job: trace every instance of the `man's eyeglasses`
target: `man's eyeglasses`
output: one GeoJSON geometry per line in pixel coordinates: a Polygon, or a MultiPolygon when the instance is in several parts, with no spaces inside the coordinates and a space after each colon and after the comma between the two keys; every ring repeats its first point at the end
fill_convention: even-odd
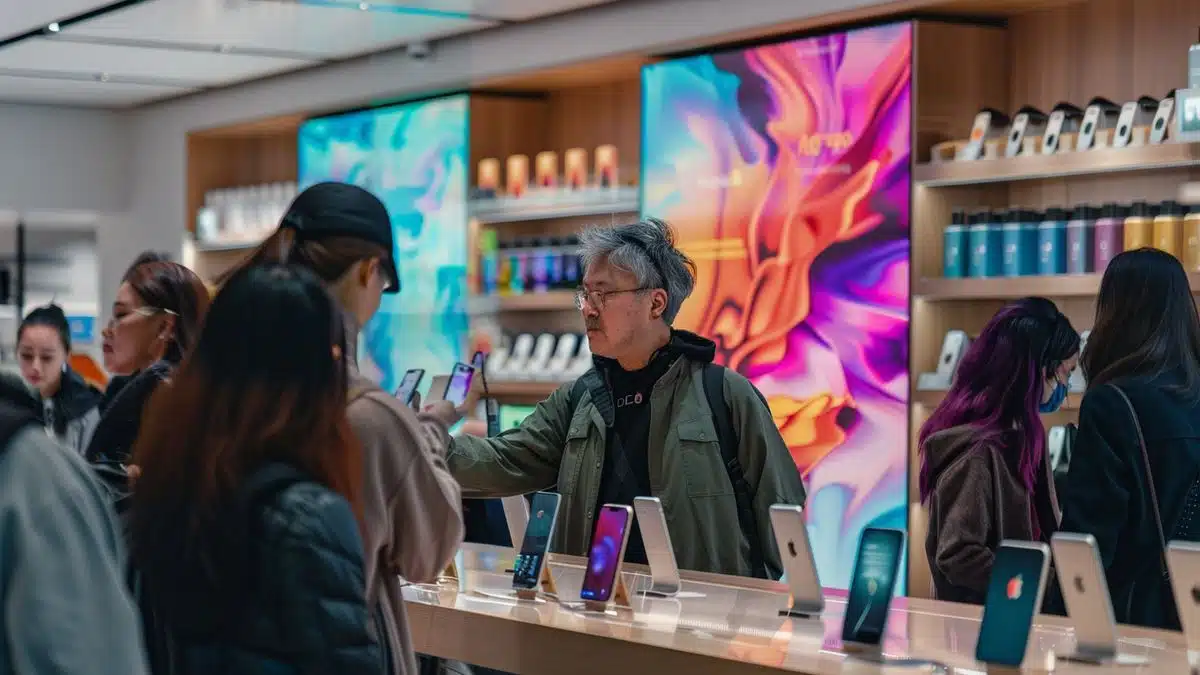
{"type": "Polygon", "coordinates": [[[576,308],[582,310],[585,303],[589,306],[597,310],[604,310],[607,298],[612,295],[641,292],[647,290],[651,290],[647,287],[638,287],[640,288],[606,291],[589,290],[582,288],[576,290],[574,298],[576,308]]]}

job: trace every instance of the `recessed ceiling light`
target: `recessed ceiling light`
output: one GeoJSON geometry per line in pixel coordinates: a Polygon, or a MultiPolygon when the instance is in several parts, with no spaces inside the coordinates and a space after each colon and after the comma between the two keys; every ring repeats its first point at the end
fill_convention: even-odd
{"type": "Polygon", "coordinates": [[[60,32],[61,28],[59,23],[55,22],[47,25],[47,30],[52,33],[56,33],[60,32]]]}
{"type": "Polygon", "coordinates": [[[100,73],[97,77],[97,79],[101,82],[108,82],[110,78],[109,74],[105,73],[100,73]]]}
{"type": "Polygon", "coordinates": [[[222,53],[228,53],[233,51],[234,47],[228,44],[221,44],[218,50],[222,53]]]}

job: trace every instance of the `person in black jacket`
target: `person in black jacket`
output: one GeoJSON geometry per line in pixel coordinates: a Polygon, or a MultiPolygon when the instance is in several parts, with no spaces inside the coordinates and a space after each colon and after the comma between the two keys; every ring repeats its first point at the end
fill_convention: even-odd
{"type": "MultiPolygon", "coordinates": [[[[132,556],[144,590],[142,605],[158,624],[152,632],[170,636],[170,664],[181,673],[271,673],[379,675],[385,666],[365,597],[363,546],[360,535],[362,474],[360,450],[347,421],[347,346],[341,313],[318,280],[306,271],[277,266],[249,267],[233,277],[217,296],[192,354],[151,400],[132,457],[141,470],[135,483],[129,520],[132,556]]],[[[150,644],[157,672],[162,672],[161,645],[150,644]]]]}
{"type": "MultiPolygon", "coordinates": [[[[1179,618],[1165,573],[1164,544],[1171,540],[1200,541],[1200,523],[1194,517],[1200,494],[1200,322],[1185,271],[1179,261],[1168,253],[1147,248],[1121,253],[1111,261],[1101,281],[1095,321],[1080,362],[1089,385],[1082,403],[1074,453],[1060,498],[1062,509],[1060,531],[1091,534],[1097,541],[1118,623],[1179,629],[1179,618]],[[1139,427],[1145,441],[1145,454],[1139,439],[1139,427]]],[[[1049,590],[1047,610],[1063,613],[1061,590],[1056,583],[1049,590]]]]}
{"type": "Polygon", "coordinates": [[[22,376],[40,395],[43,406],[43,418],[48,432],[67,447],[82,455],[89,443],[99,418],[97,406],[102,396],[100,391],[88,383],[70,367],[68,361],[71,351],[70,328],[64,312],[58,305],[50,304],[30,311],[21,322],[17,337],[17,353],[22,376]]]}
{"type": "Polygon", "coordinates": [[[166,379],[192,345],[209,303],[209,293],[197,275],[188,268],[173,262],[151,261],[136,265],[127,271],[113,304],[111,317],[103,332],[103,354],[105,369],[115,374],[99,404],[101,417],[85,453],[88,461],[120,469],[127,461],[142,418],[142,409],[159,383],[166,379]]]}

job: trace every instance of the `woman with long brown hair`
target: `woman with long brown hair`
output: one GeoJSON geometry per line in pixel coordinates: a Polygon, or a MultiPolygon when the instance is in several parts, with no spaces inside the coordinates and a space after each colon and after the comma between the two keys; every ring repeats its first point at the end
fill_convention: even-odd
{"type": "Polygon", "coordinates": [[[174,663],[184,672],[259,673],[287,665],[292,673],[378,674],[384,666],[366,600],[359,524],[363,473],[360,448],[346,420],[347,348],[341,313],[320,282],[306,271],[278,266],[253,267],[232,278],[217,296],[192,354],[152,399],[134,449],[134,462],[142,469],[133,494],[129,523],[132,554],[144,591],[142,602],[167,629],[176,646],[174,663]]]}
{"type": "Polygon", "coordinates": [[[364,467],[363,503],[367,601],[379,610],[389,661],[388,671],[396,675],[413,675],[417,672],[401,590],[402,579],[417,583],[433,581],[452,559],[463,538],[460,488],[446,467],[445,456],[450,440],[447,428],[461,418],[461,412],[442,400],[419,415],[358,372],[355,350],[359,328],[378,311],[382,294],[400,292],[390,217],[380,200],[362,188],[342,183],[320,183],[304,190],[291,204],[278,229],[240,267],[282,262],[308,269],[318,276],[339,304],[347,325],[347,358],[352,392],[347,410],[351,427],[362,446],[364,467]]]}

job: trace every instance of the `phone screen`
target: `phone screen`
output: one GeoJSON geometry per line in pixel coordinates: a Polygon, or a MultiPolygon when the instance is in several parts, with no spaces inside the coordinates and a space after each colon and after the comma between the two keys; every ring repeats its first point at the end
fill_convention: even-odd
{"type": "Polygon", "coordinates": [[[1034,548],[1001,545],[997,550],[988,587],[981,626],[976,648],[976,660],[984,663],[1015,667],[1020,666],[1025,656],[1031,625],[1035,614],[1041,603],[1042,577],[1047,566],[1047,552],[1034,548]]]}
{"type": "Polygon", "coordinates": [[[897,530],[867,528],[861,537],[848,596],[842,634],[843,641],[869,645],[879,645],[886,626],[888,611],[897,580],[899,563],[902,558],[904,534],[897,530]]]}
{"type": "Polygon", "coordinates": [[[454,367],[449,381],[446,388],[443,398],[457,406],[465,402],[470,391],[475,369],[469,365],[461,363],[457,363],[454,367]]]}
{"type": "Polygon", "coordinates": [[[615,584],[615,575],[619,567],[630,519],[630,512],[624,508],[606,506],[601,509],[593,538],[581,591],[581,599],[607,602],[615,584]]]}
{"type": "Polygon", "coordinates": [[[560,495],[540,492],[534,495],[530,507],[530,516],[524,535],[519,554],[514,564],[513,586],[517,588],[532,589],[536,587],[540,578],[542,566],[549,547],[550,540],[553,535],[560,495]]]}
{"type": "Polygon", "coordinates": [[[404,375],[400,384],[395,393],[396,398],[406,403],[410,403],[413,395],[423,376],[425,371],[422,369],[409,369],[404,375]]]}

